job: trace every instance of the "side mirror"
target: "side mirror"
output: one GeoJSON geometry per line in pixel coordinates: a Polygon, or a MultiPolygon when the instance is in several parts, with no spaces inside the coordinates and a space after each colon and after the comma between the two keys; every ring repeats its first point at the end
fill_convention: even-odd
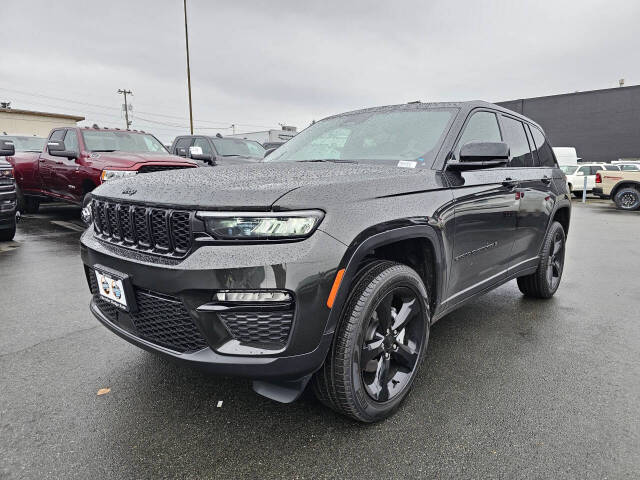
{"type": "Polygon", "coordinates": [[[74,159],[78,157],[78,153],[74,151],[67,150],[63,141],[47,141],[47,150],[50,155],[53,156],[69,158],[69,159],[74,158],[74,159]]]}
{"type": "Polygon", "coordinates": [[[578,176],[584,176],[584,172],[583,171],[579,171],[575,174],[578,176]]]}
{"type": "Polygon", "coordinates": [[[9,140],[0,140],[0,156],[11,156],[15,155],[15,147],[13,141],[9,140]]]}
{"type": "Polygon", "coordinates": [[[189,148],[189,158],[196,160],[204,161],[208,163],[213,163],[213,155],[203,153],[202,148],[197,146],[193,146],[189,148]]]}
{"type": "Polygon", "coordinates": [[[274,151],[277,149],[275,148],[271,148],[266,150],[265,151],[264,156],[263,158],[268,156],[269,155],[274,151]]]}
{"type": "Polygon", "coordinates": [[[498,167],[507,165],[509,157],[509,148],[507,144],[503,142],[471,142],[462,146],[460,153],[460,158],[458,161],[452,160],[447,163],[447,168],[451,170],[455,170],[459,171],[498,167]]]}
{"type": "Polygon", "coordinates": [[[175,154],[182,157],[188,157],[188,152],[187,148],[176,148],[176,152],[175,154]]]}

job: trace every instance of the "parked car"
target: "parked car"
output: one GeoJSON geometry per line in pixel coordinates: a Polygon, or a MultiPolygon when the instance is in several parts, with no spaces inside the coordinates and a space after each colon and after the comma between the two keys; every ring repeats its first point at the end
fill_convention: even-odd
{"type": "Polygon", "coordinates": [[[621,171],[640,171],[640,164],[634,163],[629,163],[627,164],[616,164],[617,168],[618,166],[621,171]]]}
{"type": "Polygon", "coordinates": [[[102,183],[141,173],[153,172],[162,170],[197,167],[196,163],[169,154],[165,147],[152,135],[144,132],[109,129],[65,127],[52,129],[42,153],[24,152],[17,154],[10,160],[15,170],[19,209],[29,213],[37,212],[42,199],[54,199],[61,200],[85,206],[88,201],[90,191],[102,183]]]}
{"type": "Polygon", "coordinates": [[[591,163],[587,164],[582,164],[575,166],[561,166],[562,171],[566,174],[567,180],[568,188],[575,197],[582,197],[584,186],[584,177],[587,176],[587,193],[592,193],[596,180],[596,173],[603,170],[612,171],[620,171],[619,167],[616,165],[601,163],[591,163]]]}
{"type": "Polygon", "coordinates": [[[211,166],[220,165],[243,164],[262,160],[265,153],[265,149],[262,145],[255,141],[236,138],[221,137],[221,135],[213,136],[190,135],[176,137],[171,147],[170,151],[176,155],[198,161],[211,166]]]}
{"type": "Polygon", "coordinates": [[[266,142],[261,145],[263,146],[265,150],[270,150],[275,149],[279,147],[285,143],[286,142],[266,142]]]}
{"type": "Polygon", "coordinates": [[[366,423],[390,416],[408,394],[425,355],[431,324],[466,302],[514,278],[524,295],[539,298],[553,297],[561,281],[571,206],[564,176],[540,127],[528,118],[492,104],[477,101],[462,103],[407,104],[356,111],[319,120],[260,162],[244,165],[171,172],[102,185],[93,192],[94,223],[81,237],[81,254],[92,296],[90,311],[108,328],[131,343],[216,373],[251,378],[256,392],[283,403],[295,400],[310,381],[319,399],[337,411],[366,423]],[[106,220],[116,208],[130,213],[113,224],[106,220]],[[103,280],[122,291],[121,299],[99,286],[103,280]]]}
{"type": "Polygon", "coordinates": [[[14,238],[16,231],[17,216],[16,211],[16,194],[13,167],[4,158],[15,154],[15,149],[13,141],[5,139],[0,139],[0,241],[8,241],[14,238]]]}
{"type": "Polygon", "coordinates": [[[602,198],[611,198],[619,209],[628,210],[636,210],[640,208],[640,171],[621,171],[615,172],[601,171],[596,174],[596,187],[594,187],[594,193],[602,198]]]}

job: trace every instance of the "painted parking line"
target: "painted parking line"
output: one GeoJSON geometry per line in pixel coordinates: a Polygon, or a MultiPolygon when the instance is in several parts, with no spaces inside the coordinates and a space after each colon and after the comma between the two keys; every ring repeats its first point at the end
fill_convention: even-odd
{"type": "Polygon", "coordinates": [[[52,220],[51,223],[60,226],[74,231],[83,232],[86,228],[81,225],[80,225],[70,222],[64,221],[52,220]]]}

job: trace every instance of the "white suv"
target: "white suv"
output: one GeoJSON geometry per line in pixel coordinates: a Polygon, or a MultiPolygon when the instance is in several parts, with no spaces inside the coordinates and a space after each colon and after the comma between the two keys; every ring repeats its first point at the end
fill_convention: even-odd
{"type": "Polygon", "coordinates": [[[561,167],[567,178],[567,182],[569,189],[575,197],[581,197],[584,186],[584,178],[587,177],[587,193],[591,192],[595,186],[595,180],[596,172],[602,170],[608,170],[619,171],[620,167],[617,165],[602,163],[590,163],[588,164],[584,164],[561,166],[561,167]]]}

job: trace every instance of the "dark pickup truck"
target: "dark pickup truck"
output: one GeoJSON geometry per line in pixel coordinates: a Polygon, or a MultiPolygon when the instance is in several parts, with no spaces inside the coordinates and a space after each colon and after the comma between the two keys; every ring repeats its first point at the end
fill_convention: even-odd
{"type": "Polygon", "coordinates": [[[13,239],[16,231],[16,225],[17,221],[16,214],[16,199],[15,184],[12,165],[5,161],[5,157],[13,155],[15,152],[13,141],[0,139],[0,241],[7,241],[13,239]]]}
{"type": "Polygon", "coordinates": [[[261,144],[255,141],[228,137],[223,137],[219,134],[215,136],[195,135],[179,136],[175,138],[170,150],[173,154],[212,166],[221,165],[233,165],[250,163],[260,161],[264,158],[266,150],[261,144]]]}
{"type": "Polygon", "coordinates": [[[93,224],[81,237],[81,254],[91,293],[91,311],[105,326],[131,343],[222,375],[235,375],[253,379],[256,392],[278,401],[292,402],[310,382],[320,400],[338,412],[368,423],[392,415],[410,391],[425,356],[431,325],[449,312],[514,278],[524,296],[548,299],[556,293],[562,277],[571,206],[566,179],[540,126],[522,115],[485,102],[394,105],[352,112],[320,120],[274,151],[264,161],[245,165],[170,172],[100,186],[92,195],[93,224]]]}
{"type": "MultiPolygon", "coordinates": [[[[43,199],[57,199],[84,206],[88,198],[87,194],[100,184],[113,180],[136,174],[165,170],[197,167],[195,162],[169,154],[166,148],[152,135],[144,132],[129,130],[93,128],[65,127],[52,130],[40,153],[34,147],[16,148],[16,154],[7,159],[13,165],[17,184],[18,209],[31,214],[38,211],[40,203],[43,199]]],[[[8,136],[0,138],[11,139],[20,146],[18,139],[8,136]]]]}

